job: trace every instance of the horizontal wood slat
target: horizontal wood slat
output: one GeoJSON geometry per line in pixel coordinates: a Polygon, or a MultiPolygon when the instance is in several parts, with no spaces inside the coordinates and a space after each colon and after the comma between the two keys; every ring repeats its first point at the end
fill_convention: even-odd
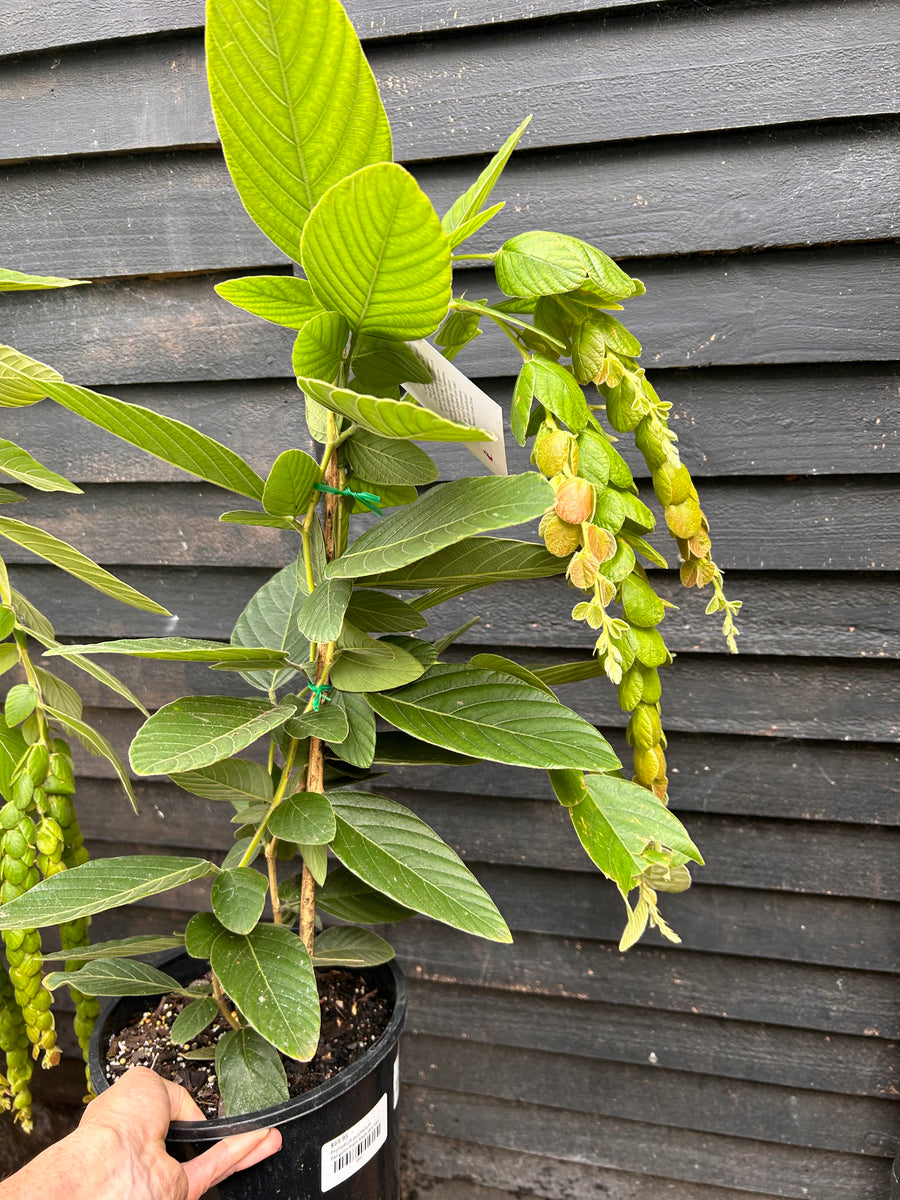
{"type": "MultiPolygon", "coordinates": [[[[563,145],[892,112],[892,72],[897,36],[888,5],[856,0],[839,9],[821,2],[771,6],[728,6],[707,10],[682,5],[617,13],[544,27],[525,24],[511,31],[498,56],[496,33],[471,32],[397,46],[389,40],[371,47],[369,54],[395,133],[395,155],[403,159],[482,153],[497,147],[497,132],[514,128],[529,111],[535,117],[529,145],[563,145]]],[[[216,136],[208,101],[201,37],[188,35],[131,45],[126,66],[118,46],[76,51],[8,66],[0,97],[10,119],[0,138],[0,156],[6,160],[215,143],[216,136]]]]}
{"type": "MultiPolygon", "coordinates": [[[[616,258],[891,238],[897,231],[900,153],[895,120],[733,133],[727,137],[704,135],[605,147],[523,153],[513,157],[495,193],[506,201],[507,208],[467,244],[466,250],[493,249],[524,228],[553,228],[598,244],[616,258]]],[[[92,277],[226,269],[256,262],[288,262],[246,216],[218,151],[184,151],[175,153],[32,163],[8,168],[3,187],[8,209],[3,232],[4,258],[26,272],[92,277]]],[[[479,172],[481,159],[416,165],[415,174],[441,213],[479,172]]]]}
{"type": "Polygon", "coordinates": [[[900,1113],[892,1102],[794,1088],[682,1071],[670,1071],[655,1065],[614,1063],[501,1044],[481,1045],[469,1038],[412,1035],[405,1039],[402,1061],[403,1083],[528,1103],[536,1099],[535,1080],[539,1080],[540,1104],[553,1108],[647,1122],[665,1127],[679,1113],[679,1127],[787,1145],[859,1154],[878,1154],[884,1147],[875,1142],[871,1131],[900,1132],[900,1113]]]}
{"type": "MultiPolygon", "coordinates": [[[[640,271],[649,293],[632,302],[624,317],[645,346],[645,368],[890,360],[896,357],[900,271],[893,248],[880,244],[817,251],[799,250],[641,262],[640,271]]],[[[8,299],[4,335],[12,345],[53,365],[70,380],[95,387],[117,384],[288,376],[293,334],[233,308],[211,291],[222,275],[201,276],[165,280],[108,282],[58,293],[22,293],[8,299]]],[[[516,373],[516,355],[501,333],[489,330],[460,356],[459,367],[473,377],[516,373]]],[[[472,295],[487,295],[491,287],[483,271],[465,272],[457,285],[472,295]]]]}
{"type": "Polygon", "coordinates": [[[757,1194],[761,1192],[798,1199],[815,1195],[818,1200],[883,1200],[889,1165],[886,1160],[823,1151],[812,1154],[806,1150],[720,1135],[694,1134],[675,1128],[665,1132],[642,1123],[570,1113],[562,1120],[544,1106],[462,1096],[433,1088],[406,1088],[401,1108],[407,1129],[552,1158],[724,1187],[757,1194]]]}
{"type": "MultiPolygon", "coordinates": [[[[900,471],[900,407],[897,372],[892,365],[841,364],[743,368],[667,369],[652,371],[653,386],[673,406],[669,423],[678,436],[680,454],[696,478],[717,476],[886,474],[900,471]]],[[[233,447],[263,475],[286,443],[318,454],[302,420],[302,397],[293,379],[268,379],[243,382],[115,385],[109,390],[118,398],[188,421],[233,447]]],[[[124,443],[50,402],[4,412],[5,435],[25,445],[36,457],[78,482],[183,481],[184,473],[124,443]]],[[[434,444],[429,448],[445,480],[470,472],[471,456],[464,446],[434,444]]],[[[508,411],[514,382],[511,378],[478,379],[481,387],[508,411]]],[[[509,472],[530,470],[529,452],[506,436],[509,472]]],[[[617,444],[638,477],[647,479],[647,467],[628,436],[617,444]]]]}

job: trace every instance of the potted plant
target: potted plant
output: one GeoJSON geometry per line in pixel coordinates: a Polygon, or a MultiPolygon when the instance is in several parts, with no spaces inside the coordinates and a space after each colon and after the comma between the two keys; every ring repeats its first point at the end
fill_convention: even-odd
{"type": "MultiPolygon", "coordinates": [[[[289,1099],[286,1070],[315,1054],[321,1029],[316,967],[370,971],[396,1005],[390,1033],[345,1074],[374,1078],[335,1121],[295,1135],[292,1151],[308,1150],[296,1194],[396,1195],[396,1185],[378,1164],[391,1157],[402,983],[383,967],[393,952],[373,927],[420,913],[481,937],[512,940],[498,909],[452,850],[414,814],[371,788],[381,765],[443,763],[454,769],[484,759],[545,770],[588,855],[619,889],[627,908],[624,948],[651,923],[677,940],[658,911],[657,892],[688,887],[687,861],[703,861],[684,828],[668,810],[658,668],[671,659],[657,627],[666,610],[639,561],[666,565],[646,536],[655,525],[610,432],[634,432],[682,557],[683,582],[711,586],[734,650],[734,613],[711,555],[707,522],[666,420],[668,410],[636,363],[641,346],[612,313],[644,289],[600,250],[575,238],[541,231],[519,234],[488,254],[458,250],[500,210],[488,200],[526,121],[441,219],[408,171],[392,161],[389,124],[358,40],[338,0],[209,0],[207,23],[208,70],[214,111],[231,177],[250,216],[303,271],[303,276],[257,276],[218,285],[225,301],[297,331],[292,360],[309,435],[318,453],[287,446],[263,479],[228,448],[176,421],[40,374],[43,367],[22,355],[4,359],[14,378],[39,384],[50,397],[123,438],[246,499],[224,521],[277,528],[298,536],[298,558],[263,585],[240,616],[229,645],[180,638],[130,639],[48,650],[61,655],[119,654],[197,662],[241,676],[236,696],[187,696],[150,715],[130,746],[131,767],[139,775],[167,775],[185,791],[232,805],[238,839],[221,864],[199,857],[134,856],[89,863],[50,878],[0,908],[0,929],[11,930],[80,918],[200,879],[211,880],[211,904],[174,937],[129,939],[86,949],[75,982],[84,993],[113,996],[171,993],[184,1005],[173,1034],[185,1042],[219,1019],[226,1031],[213,1052],[226,1118],[174,1132],[195,1142],[250,1123],[280,1123],[299,1113],[309,1124],[344,1087],[341,1075],[304,1099],[289,1099]],[[558,576],[577,593],[573,616],[597,632],[595,658],[534,671],[493,653],[461,660],[453,635],[426,637],[430,609],[495,582],[558,576]],[[486,324],[500,329],[522,358],[508,424],[520,446],[531,441],[534,470],[507,476],[497,407],[450,362],[486,324]],[[628,780],[602,734],[558,699],[551,687],[598,675],[617,684],[634,752],[634,781],[628,780]],[[480,461],[470,475],[434,486],[439,471],[419,441],[466,443],[480,461]],[[501,295],[491,303],[452,294],[453,265],[467,259],[491,265],[501,295]],[[183,944],[190,960],[162,973],[132,955],[183,944]],[[537,520],[543,544],[495,534],[537,520]]],[[[277,1194],[272,1179],[290,1150],[226,1185],[227,1195],[277,1194]]]]}

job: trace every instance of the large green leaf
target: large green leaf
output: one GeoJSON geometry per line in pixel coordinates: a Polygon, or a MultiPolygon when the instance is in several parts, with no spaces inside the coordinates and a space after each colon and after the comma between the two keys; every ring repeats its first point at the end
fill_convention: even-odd
{"type": "Polygon", "coordinates": [[[477,215],[489,197],[507,162],[531,120],[529,115],[511,135],[482,171],[474,182],[453,204],[441,220],[442,227],[447,234],[461,229],[477,215]]]}
{"type": "Polygon", "coordinates": [[[320,380],[298,376],[298,384],[306,395],[324,408],[347,417],[367,431],[389,439],[414,439],[443,442],[489,441],[494,440],[489,432],[450,420],[408,401],[398,401],[363,394],[320,380]]]}
{"type": "Polygon", "coordinates": [[[635,884],[637,879],[655,859],[648,858],[646,851],[651,843],[657,843],[673,852],[672,861],[677,865],[691,859],[702,864],[703,859],[681,822],[649,791],[637,784],[614,776],[590,775],[584,778],[588,796],[569,809],[574,828],[587,853],[602,872],[615,882],[625,895],[635,884]]]}
{"type": "Polygon", "coordinates": [[[427,676],[391,694],[366,695],[375,712],[401,730],[421,740],[476,757],[509,764],[546,769],[567,768],[602,771],[615,770],[621,765],[604,738],[588,722],[544,693],[505,674],[454,665],[436,665],[427,676]]]}
{"type": "Polygon", "coordinates": [[[61,986],[68,985],[75,987],[86,996],[147,996],[156,993],[182,992],[182,985],[176,980],[151,965],[132,959],[112,959],[92,962],[74,972],[64,971],[50,973],[43,979],[43,985],[52,991],[61,986]]]}
{"type": "Polygon", "coordinates": [[[215,1073],[222,1096],[226,1116],[238,1116],[266,1109],[289,1100],[289,1090],[284,1066],[279,1053],[268,1041],[252,1028],[228,1031],[216,1044],[215,1059],[215,1073]]]}
{"type": "Polygon", "coordinates": [[[372,73],[364,57],[356,34],[338,0],[213,0],[208,6],[206,32],[207,61],[213,109],[228,168],[245,208],[264,233],[292,259],[301,262],[301,233],[312,208],[329,187],[364,165],[391,160],[390,130],[372,73]]]}
{"type": "Polygon", "coordinates": [[[133,807],[137,813],[137,804],[131,782],[126,769],[119,756],[107,739],[91,726],[69,714],[53,708],[45,703],[43,707],[45,714],[51,717],[66,730],[75,736],[88,751],[95,756],[105,758],[113,767],[133,807]]]}
{"type": "Polygon", "coordinates": [[[59,645],[45,652],[45,656],[58,656],[69,658],[78,655],[103,654],[124,655],[152,660],[220,663],[231,661],[243,663],[250,661],[262,665],[282,665],[286,657],[284,650],[261,647],[239,647],[209,640],[183,638],[172,636],[159,638],[119,639],[114,641],[69,645],[59,645]]]}
{"type": "Polygon", "coordinates": [[[62,288],[89,283],[89,280],[72,279],[57,277],[49,277],[26,274],[5,268],[0,268],[0,291],[39,290],[62,288]]]}
{"type": "Polygon", "coordinates": [[[272,705],[266,701],[215,696],[182,698],[163,707],[146,721],[133,740],[129,754],[132,767],[139,776],[198,770],[239,752],[267,733],[281,726],[295,711],[291,704],[272,705]]]}
{"type": "Polygon", "coordinates": [[[640,293],[644,286],[626,274],[602,251],[568,235],[541,231],[530,231],[511,238],[500,248],[495,261],[497,283],[508,296],[528,298],[567,293],[585,286],[597,288],[610,297],[621,299],[640,293]]]}
{"type": "Polygon", "coordinates": [[[41,491],[64,491],[72,493],[81,493],[81,489],[69,480],[45,467],[24,450],[9,440],[0,439],[0,471],[18,481],[41,491]]]}
{"type": "Polygon", "coordinates": [[[311,496],[314,484],[318,481],[320,474],[319,464],[307,453],[298,449],[290,449],[281,453],[275,461],[266,480],[262,503],[267,513],[280,517],[293,517],[305,512],[311,496]]]}
{"type": "Polygon", "coordinates": [[[297,615],[298,628],[310,642],[323,643],[333,642],[339,635],[352,592],[352,582],[343,580],[325,580],[316,586],[303,603],[297,615]]]}
{"type": "Polygon", "coordinates": [[[182,422],[142,407],[65,382],[59,377],[46,379],[48,367],[7,347],[0,347],[0,364],[21,382],[39,383],[42,393],[85,419],[166,462],[221,487],[258,500],[262,497],[263,481],[235,452],[182,422]]]}
{"type": "MultiPolygon", "coordinates": [[[[359,586],[417,590],[434,589],[461,589],[456,594],[498,582],[546,577],[564,573],[567,562],[550,554],[542,544],[492,537],[472,537],[396,570],[384,572],[361,580],[359,586]]],[[[423,598],[415,602],[420,610],[431,605],[422,604],[423,598]]]]}
{"type": "Polygon", "coordinates": [[[385,924],[407,919],[415,915],[414,910],[391,899],[366,883],[345,867],[341,866],[330,871],[324,884],[318,892],[316,898],[317,906],[329,914],[347,922],[366,924],[385,924]]]}
{"type": "Polygon", "coordinates": [[[331,926],[316,937],[313,954],[313,965],[320,968],[337,967],[359,968],[381,964],[394,958],[394,950],[387,941],[372,931],[350,926],[331,926]]]}
{"type": "Polygon", "coordinates": [[[8,930],[53,925],[133,903],[143,898],[170,890],[182,884],[217,873],[219,868],[205,859],[158,855],[150,856],[133,855],[118,858],[96,859],[43,880],[21,896],[0,906],[0,929],[8,930]]]}
{"type": "Polygon", "coordinates": [[[225,928],[239,934],[248,934],[256,925],[262,914],[268,892],[268,883],[266,877],[251,867],[237,867],[224,870],[214,880],[211,891],[211,903],[214,914],[225,928]]]}
{"type": "MultiPolygon", "coordinates": [[[[297,561],[286,566],[269,579],[252,597],[237,620],[231,639],[234,646],[249,647],[274,647],[283,649],[291,661],[304,662],[309,650],[307,641],[297,624],[298,614],[308,593],[305,572],[301,562],[297,561]]],[[[292,669],[273,672],[255,672],[247,675],[248,682],[265,691],[282,686],[296,674],[292,669]]]]}
{"type": "Polygon", "coordinates": [[[272,798],[273,788],[271,775],[261,765],[245,759],[229,758],[197,771],[171,774],[172,782],[192,794],[216,801],[239,803],[255,800],[268,800],[272,798]]]}
{"type": "Polygon", "coordinates": [[[327,845],[334,836],[336,826],[332,807],[326,796],[312,792],[299,792],[285,799],[273,812],[269,821],[268,830],[276,837],[299,844],[310,845],[327,845]]]}
{"type": "Polygon", "coordinates": [[[299,330],[321,310],[308,281],[294,276],[270,276],[260,275],[224,281],[216,285],[214,290],[228,302],[235,306],[276,324],[299,330]]]}
{"type": "Polygon", "coordinates": [[[425,485],[436,481],[439,473],[436,463],[415,443],[383,438],[366,430],[358,430],[345,442],[345,450],[350,467],[355,475],[369,480],[374,484],[411,485],[425,485]]]}
{"type": "Polygon", "coordinates": [[[211,966],[228,994],[254,1029],[288,1057],[306,1061],[312,1057],[318,1045],[320,1014],[315,977],[308,953],[300,939],[283,926],[259,925],[247,936],[223,931],[213,942],[210,955],[211,966]]]}
{"type": "Polygon", "coordinates": [[[326,572],[329,577],[356,578],[394,571],[476,534],[521,523],[538,516],[553,503],[553,490],[549,482],[536,472],[522,475],[470,478],[458,480],[436,487],[412,504],[363,533],[340,558],[329,564],[326,572]]]}
{"type": "Polygon", "coordinates": [[[512,942],[509,930],[489,896],[454,852],[423,822],[403,806],[374,794],[342,791],[330,795],[337,822],[337,832],[331,847],[339,860],[365,882],[398,903],[459,929],[500,942],[512,942]]]}
{"type": "Polygon", "coordinates": [[[323,307],[341,313],[356,332],[400,340],[423,338],[434,331],[446,315],[451,296],[450,244],[429,199],[408,172],[396,163],[380,163],[363,168],[334,185],[315,206],[305,227],[302,240],[302,262],[312,288],[323,307]]]}
{"type": "Polygon", "coordinates": [[[0,517],[0,534],[16,544],[48,561],[102,593],[139,609],[164,615],[171,615],[165,608],[115,577],[72,546],[41,529],[8,517],[0,517]]]}

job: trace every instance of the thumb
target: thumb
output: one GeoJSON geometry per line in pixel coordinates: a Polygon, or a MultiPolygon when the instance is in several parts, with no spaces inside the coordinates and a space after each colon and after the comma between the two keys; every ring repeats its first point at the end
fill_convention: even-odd
{"type": "Polygon", "coordinates": [[[282,1143],[282,1137],[277,1129],[260,1129],[224,1138],[196,1158],[182,1164],[188,1183],[187,1200],[198,1200],[208,1190],[237,1171],[251,1167],[279,1150],[282,1143]]]}

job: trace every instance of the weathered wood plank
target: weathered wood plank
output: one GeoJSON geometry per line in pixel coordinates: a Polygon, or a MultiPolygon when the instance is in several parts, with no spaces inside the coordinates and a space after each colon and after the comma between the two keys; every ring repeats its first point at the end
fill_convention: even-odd
{"type": "MultiPolygon", "coordinates": [[[[875,243],[869,246],[771,252],[742,256],[713,256],[640,263],[640,273],[649,290],[625,314],[626,322],[644,343],[646,368],[886,360],[896,356],[900,270],[893,247],[875,243]]],[[[211,291],[219,274],[145,282],[107,282],[56,293],[17,293],[6,299],[5,338],[22,350],[52,364],[71,380],[91,386],[135,383],[282,377],[289,375],[292,334],[228,305],[211,291]],[[85,355],[85,338],[90,338],[90,356],[85,355]]],[[[515,353],[502,335],[489,330],[461,355],[458,365],[471,377],[515,374],[515,353]]],[[[486,295],[490,284],[481,269],[465,273],[458,285],[474,295],[486,295]]]]}
{"type": "Polygon", "coordinates": [[[830,968],[801,963],[700,953],[680,947],[656,948],[640,943],[623,955],[613,943],[518,932],[512,946],[481,942],[452,929],[413,922],[385,929],[408,976],[432,982],[568,998],[748,1021],[762,1021],[787,1027],[887,1038],[900,1036],[894,976],[867,971],[830,968]]]}
{"type": "MultiPolygon", "coordinates": [[[[678,433],[680,453],[696,477],[717,476],[885,474],[900,471],[900,406],[897,375],[890,365],[842,364],[744,368],[671,369],[652,372],[655,389],[672,405],[671,426],[678,433]],[[848,416],[847,395],[853,392],[852,416],[848,416]]],[[[298,391],[292,379],[113,386],[113,395],[192,423],[228,443],[263,473],[286,444],[318,452],[306,435],[298,391]]],[[[37,457],[78,482],[183,481],[184,474],[112,437],[53,403],[6,411],[3,428],[37,457]]],[[[430,448],[445,480],[470,471],[472,459],[464,447],[448,444],[430,448]]],[[[508,411],[514,382],[509,378],[480,379],[479,384],[508,411]]],[[[528,453],[507,436],[507,456],[511,473],[530,469],[528,453]]],[[[647,467],[628,437],[618,444],[637,477],[647,479],[647,467]]]]}
{"type": "MultiPolygon", "coordinates": [[[[896,30],[888,5],[860,0],[838,9],[822,1],[800,5],[650,8],[543,26],[519,25],[503,38],[503,54],[497,53],[498,35],[490,30],[449,35],[433,42],[377,43],[368,51],[395,133],[395,152],[400,159],[483,153],[496,147],[498,130],[513,129],[529,111],[536,115],[529,145],[568,145],[598,141],[868,115],[891,111],[896,30]]],[[[206,87],[201,37],[188,35],[130,46],[126,64],[118,47],[101,47],[10,64],[0,96],[9,118],[0,141],[0,158],[10,159],[209,144],[216,140],[206,87]]]]}
{"type": "Polygon", "coordinates": [[[570,1113],[562,1120],[543,1106],[469,1097],[433,1089],[408,1087],[402,1100],[403,1117],[409,1130],[537,1155],[673,1179],[792,1198],[816,1196],[817,1200],[882,1200],[890,1166],[886,1160],[786,1147],[720,1135],[698,1135],[677,1128],[666,1131],[641,1123],[570,1113]]]}
{"type": "MultiPolygon", "coordinates": [[[[563,1160],[466,1142],[447,1136],[439,1136],[407,1130],[402,1147],[404,1179],[420,1200],[506,1200],[521,1194],[522,1186],[527,1186],[528,1194],[547,1200],[596,1200],[599,1188],[604,1200],[645,1200],[649,1193],[660,1200],[735,1200],[735,1191],[693,1182],[688,1183],[608,1169],[594,1164],[563,1160]]],[[[774,1195],[753,1191],[753,1200],[777,1200],[774,1195]]]]}
{"type": "MultiPolygon", "coordinates": [[[[900,581],[893,574],[799,575],[780,573],[767,577],[732,571],[728,577],[728,590],[745,603],[740,618],[740,654],[889,658],[900,652],[890,616],[900,604],[900,581]]],[[[494,587],[429,612],[428,638],[452,631],[478,612],[480,620],[459,643],[475,649],[496,645],[499,635],[508,646],[539,646],[565,648],[574,657],[589,657],[595,640],[584,626],[571,621],[572,595],[553,579],[494,587]],[[521,619],[527,613],[540,613],[540,622],[521,619]]],[[[269,577],[265,569],[120,567],[116,574],[178,615],[181,635],[228,640],[236,619],[253,593],[269,577]]],[[[133,610],[73,582],[60,590],[58,572],[48,567],[19,565],[11,569],[16,586],[51,617],[60,636],[76,639],[165,634],[168,619],[133,610]]],[[[710,593],[684,590],[674,576],[654,573],[652,579],[657,591],[679,607],[668,612],[663,632],[673,652],[722,652],[720,624],[703,612],[710,593]]]]}
{"type": "MultiPolygon", "coordinates": [[[[204,24],[204,0],[167,0],[164,6],[142,0],[132,0],[126,8],[112,0],[98,0],[77,20],[67,0],[49,0],[37,14],[31,5],[20,0],[21,5],[9,14],[9,33],[3,52],[8,55],[106,40],[199,28],[204,24]]],[[[602,11],[624,5],[659,4],[661,0],[506,0],[499,6],[489,0],[469,0],[465,3],[448,4],[439,0],[380,0],[375,6],[366,0],[347,0],[344,6],[362,39],[392,37],[486,24],[490,25],[567,14],[602,11]]]]}
{"type": "MultiPolygon", "coordinates": [[[[508,207],[467,244],[467,250],[492,249],[523,228],[553,228],[598,244],[615,257],[888,239],[897,232],[899,150],[895,120],[767,130],[624,145],[528,153],[512,159],[496,192],[508,207]]],[[[184,151],[176,153],[33,163],[7,168],[4,186],[7,215],[4,228],[5,258],[22,270],[45,275],[63,269],[72,277],[92,277],[229,269],[257,262],[287,262],[246,216],[218,151],[184,151]]],[[[442,212],[479,172],[480,159],[416,165],[414,174],[442,212]]]]}
{"type": "MultiPolygon", "coordinates": [[[[710,520],[716,560],[724,570],[894,570],[900,567],[900,552],[894,530],[897,488],[893,480],[875,476],[853,480],[805,479],[761,485],[757,482],[706,482],[703,491],[703,506],[710,520]]],[[[86,485],[83,496],[60,493],[28,496],[28,515],[37,524],[50,523],[57,534],[106,564],[155,566],[282,566],[297,554],[292,539],[278,531],[221,524],[218,519],[225,510],[247,507],[247,501],[212,486],[191,484],[131,485],[86,485]],[[103,517],[86,527],[83,520],[89,504],[103,517]]],[[[504,536],[537,539],[533,525],[504,531],[504,536]]],[[[35,561],[25,551],[9,548],[9,563],[35,561]]]]}
{"type": "Polygon", "coordinates": [[[662,1126],[671,1124],[676,1113],[681,1128],[789,1145],[860,1154],[884,1153],[871,1131],[900,1132],[900,1111],[893,1101],[834,1094],[807,1090],[682,1071],[672,1071],[652,1065],[602,1061],[503,1044],[478,1044],[474,1039],[414,1034],[406,1039],[402,1056],[403,1083],[528,1103],[536,1099],[535,1080],[540,1080],[539,1096],[541,1104],[551,1108],[640,1121],[662,1126]]]}

